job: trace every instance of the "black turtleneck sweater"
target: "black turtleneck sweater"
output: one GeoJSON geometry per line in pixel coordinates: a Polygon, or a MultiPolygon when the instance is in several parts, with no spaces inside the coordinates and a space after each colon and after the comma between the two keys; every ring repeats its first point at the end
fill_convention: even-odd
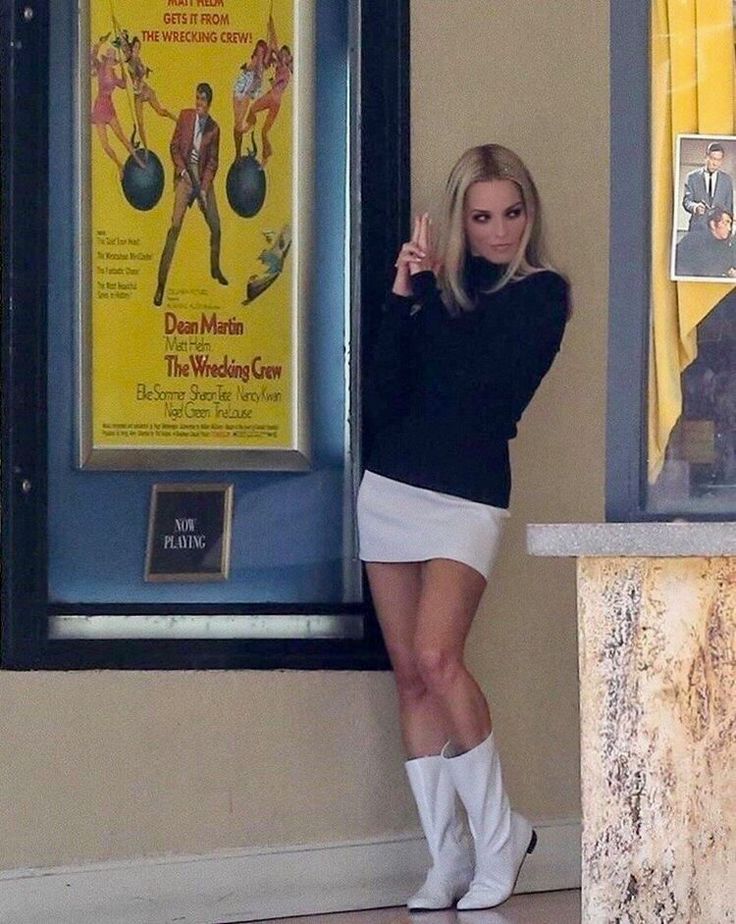
{"type": "Polygon", "coordinates": [[[372,472],[409,484],[504,508],[508,507],[511,483],[508,443],[516,434],[518,422],[559,349],[568,313],[568,285],[555,271],[538,271],[493,293],[487,292],[505,269],[476,256],[467,260],[466,289],[475,302],[475,308],[454,318],[442,302],[433,273],[424,271],[412,277],[414,297],[390,296],[386,305],[370,365],[365,378],[366,409],[373,426],[374,440],[365,465],[372,472]]]}

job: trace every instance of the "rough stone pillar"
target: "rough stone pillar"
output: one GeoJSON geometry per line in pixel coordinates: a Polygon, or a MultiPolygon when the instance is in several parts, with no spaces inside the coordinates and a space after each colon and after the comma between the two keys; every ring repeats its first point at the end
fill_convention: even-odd
{"type": "Polygon", "coordinates": [[[583,922],[722,924],[736,921],[736,560],[728,558],[699,559],[585,558],[578,561],[583,827],[583,922]]]}
{"type": "MultiPolygon", "coordinates": [[[[641,554],[646,545],[609,542],[610,556],[599,544],[580,542],[580,532],[573,547],[559,536],[554,547],[536,546],[530,526],[530,548],[537,554],[575,554],[578,558],[578,611],[581,717],[581,767],[583,819],[582,919],[585,924],[733,924],[736,920],[736,555],[695,556],[654,544],[652,556],[641,554]]],[[[658,523],[681,531],[687,527],[658,523]]],[[[707,524],[713,530],[727,524],[707,524]]]]}

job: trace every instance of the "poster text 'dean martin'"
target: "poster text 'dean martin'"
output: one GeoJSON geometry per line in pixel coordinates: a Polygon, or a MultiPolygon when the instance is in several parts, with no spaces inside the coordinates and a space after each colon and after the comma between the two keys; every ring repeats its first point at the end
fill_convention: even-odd
{"type": "Polygon", "coordinates": [[[300,36],[292,0],[114,0],[109,3],[90,3],[80,29],[80,56],[86,56],[80,95],[80,157],[83,197],[81,222],[89,263],[81,272],[82,345],[82,464],[106,468],[300,468],[306,465],[299,418],[301,331],[298,264],[300,255],[298,176],[300,36]]]}

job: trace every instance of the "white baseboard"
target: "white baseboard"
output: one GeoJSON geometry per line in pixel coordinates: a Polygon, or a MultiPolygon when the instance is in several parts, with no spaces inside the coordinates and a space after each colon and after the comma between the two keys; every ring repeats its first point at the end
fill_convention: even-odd
{"type": "MultiPolygon", "coordinates": [[[[0,923],[5,924],[213,924],[231,924],[267,918],[401,905],[421,881],[427,866],[425,841],[413,835],[360,843],[221,853],[203,856],[142,859],[72,867],[0,871],[0,923]]],[[[516,892],[529,892],[580,887],[580,822],[570,820],[537,824],[538,846],[522,868],[516,892]]]]}

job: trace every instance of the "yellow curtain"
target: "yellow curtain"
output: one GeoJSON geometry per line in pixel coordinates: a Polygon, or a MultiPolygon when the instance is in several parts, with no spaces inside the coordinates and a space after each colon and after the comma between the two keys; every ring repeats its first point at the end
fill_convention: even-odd
{"type": "Polygon", "coordinates": [[[668,278],[673,214],[673,159],[676,136],[681,133],[731,135],[734,128],[734,37],[732,0],[652,0],[651,61],[652,201],[651,330],[649,352],[649,428],[648,465],[649,481],[654,482],[662,469],[668,438],[682,411],[681,374],[697,355],[696,327],[723,296],[725,290],[712,284],[691,282],[672,283],[668,278]]]}

